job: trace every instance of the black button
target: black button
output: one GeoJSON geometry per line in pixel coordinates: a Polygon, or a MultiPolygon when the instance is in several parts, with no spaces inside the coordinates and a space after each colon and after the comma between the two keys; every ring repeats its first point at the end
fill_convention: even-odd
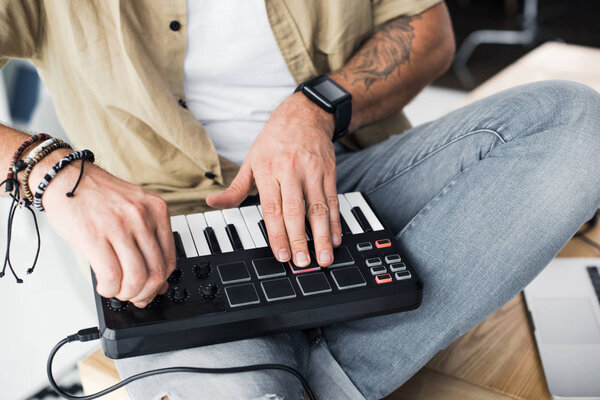
{"type": "Polygon", "coordinates": [[[255,272],[259,279],[271,278],[281,276],[285,276],[286,274],[284,265],[276,260],[274,257],[270,257],[268,258],[256,259],[252,261],[254,268],[255,272]]]}
{"type": "Polygon", "coordinates": [[[169,26],[172,31],[178,31],[181,27],[180,21],[174,20],[172,21],[171,21],[169,26]]]}
{"type": "Polygon", "coordinates": [[[116,310],[120,310],[126,306],[126,302],[121,301],[115,298],[111,298],[110,300],[109,298],[109,304],[112,309],[116,310]]]}
{"type": "Polygon", "coordinates": [[[204,174],[206,178],[211,179],[215,179],[216,177],[217,176],[213,173],[209,171],[206,171],[208,172],[204,172],[206,173],[204,174]]]}
{"type": "Polygon", "coordinates": [[[341,247],[334,248],[333,251],[334,260],[330,267],[336,267],[352,265],[354,262],[353,258],[350,253],[348,249],[344,246],[339,246],[341,247]]]}
{"type": "Polygon", "coordinates": [[[206,277],[210,274],[211,270],[210,263],[208,262],[200,262],[202,263],[195,264],[193,268],[193,271],[197,278],[202,278],[206,277]]]}
{"type": "Polygon", "coordinates": [[[220,265],[217,267],[221,280],[223,284],[235,283],[249,281],[250,277],[249,273],[244,262],[237,262],[235,263],[220,265]]]}
{"type": "Polygon", "coordinates": [[[273,301],[287,299],[296,297],[296,294],[288,278],[281,278],[273,280],[260,282],[267,301],[273,301]]]}
{"type": "Polygon", "coordinates": [[[228,301],[231,307],[236,307],[253,304],[258,304],[260,301],[257,294],[253,284],[249,283],[247,284],[239,285],[235,286],[227,287],[225,289],[228,301]]]}
{"type": "Polygon", "coordinates": [[[323,293],[331,292],[332,290],[330,285],[325,276],[323,272],[317,273],[302,275],[296,277],[298,283],[302,292],[305,296],[323,293]]]}
{"type": "Polygon", "coordinates": [[[178,102],[180,106],[186,109],[188,108],[186,103],[185,100],[181,99],[179,99],[178,102]]]}
{"type": "Polygon", "coordinates": [[[365,286],[366,282],[363,277],[358,267],[351,267],[349,268],[345,268],[333,270],[331,273],[334,280],[338,288],[338,289],[342,290],[359,287],[365,286]]]}

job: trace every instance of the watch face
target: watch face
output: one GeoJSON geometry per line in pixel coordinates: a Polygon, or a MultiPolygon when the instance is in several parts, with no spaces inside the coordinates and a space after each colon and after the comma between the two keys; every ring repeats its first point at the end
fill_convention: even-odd
{"type": "Polygon", "coordinates": [[[314,86],[314,90],[319,94],[327,99],[330,103],[334,103],[346,95],[346,93],[334,84],[328,80],[324,80],[324,81],[314,86]]]}

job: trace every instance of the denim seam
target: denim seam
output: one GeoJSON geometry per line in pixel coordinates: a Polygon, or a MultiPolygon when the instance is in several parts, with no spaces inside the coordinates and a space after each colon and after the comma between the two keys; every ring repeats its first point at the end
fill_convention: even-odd
{"type": "Polygon", "coordinates": [[[420,159],[397,173],[385,181],[379,184],[373,188],[366,191],[367,196],[368,195],[381,188],[410,170],[439,152],[444,149],[457,142],[474,134],[481,133],[490,133],[497,137],[496,138],[502,142],[502,144],[506,144],[507,142],[500,133],[494,130],[490,129],[486,129],[482,128],[468,132],[451,140],[450,142],[446,143],[441,146],[430,152],[420,159]]]}
{"type": "MultiPolygon", "coordinates": [[[[289,339],[288,343],[288,347],[290,352],[291,358],[293,364],[293,368],[294,368],[298,371],[300,370],[299,365],[295,356],[295,353],[294,348],[292,344],[293,339],[291,333],[287,333],[288,339],[289,339]]],[[[303,386],[301,385],[299,391],[300,389],[300,395],[299,400],[304,400],[305,398],[305,391],[303,386]]]]}

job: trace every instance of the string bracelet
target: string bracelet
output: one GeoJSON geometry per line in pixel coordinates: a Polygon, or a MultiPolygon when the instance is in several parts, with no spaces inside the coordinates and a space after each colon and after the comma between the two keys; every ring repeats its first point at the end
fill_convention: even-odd
{"type": "Polygon", "coordinates": [[[12,192],[15,187],[15,182],[16,164],[22,154],[30,145],[39,141],[43,141],[51,138],[51,136],[42,132],[41,134],[36,134],[32,136],[22,143],[13,155],[9,164],[7,177],[5,183],[5,188],[6,192],[12,192]]]}
{"type": "Polygon", "coordinates": [[[52,167],[48,171],[38,186],[33,199],[33,204],[38,210],[43,212],[44,208],[42,204],[42,198],[46,189],[55,176],[68,165],[77,160],[81,160],[81,166],[79,176],[72,190],[65,195],[68,197],[72,197],[82,178],[84,167],[84,162],[88,161],[93,163],[95,158],[93,153],[89,150],[85,150],[72,152],[59,161],[52,167]]]}
{"type": "Polygon", "coordinates": [[[33,203],[33,194],[31,191],[29,183],[29,177],[34,166],[47,156],[52,152],[58,149],[63,148],[71,149],[71,146],[67,143],[59,139],[56,143],[53,143],[37,154],[35,158],[28,164],[25,170],[22,181],[23,181],[23,189],[26,199],[29,203],[33,203]]]}
{"type": "Polygon", "coordinates": [[[19,160],[15,165],[15,172],[18,173],[26,168],[30,164],[31,164],[36,157],[40,153],[53,144],[57,143],[61,140],[57,138],[49,138],[33,149],[27,156],[24,160],[19,160]]]}

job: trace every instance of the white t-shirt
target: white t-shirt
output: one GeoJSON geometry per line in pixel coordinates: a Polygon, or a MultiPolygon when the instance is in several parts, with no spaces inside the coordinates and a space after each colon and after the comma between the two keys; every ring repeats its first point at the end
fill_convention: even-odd
{"type": "Polygon", "coordinates": [[[264,0],[187,0],[187,48],[184,66],[184,86],[188,108],[206,129],[216,148],[217,153],[239,164],[243,162],[250,147],[275,108],[292,93],[296,85],[279,50],[268,21],[264,0]]]}

